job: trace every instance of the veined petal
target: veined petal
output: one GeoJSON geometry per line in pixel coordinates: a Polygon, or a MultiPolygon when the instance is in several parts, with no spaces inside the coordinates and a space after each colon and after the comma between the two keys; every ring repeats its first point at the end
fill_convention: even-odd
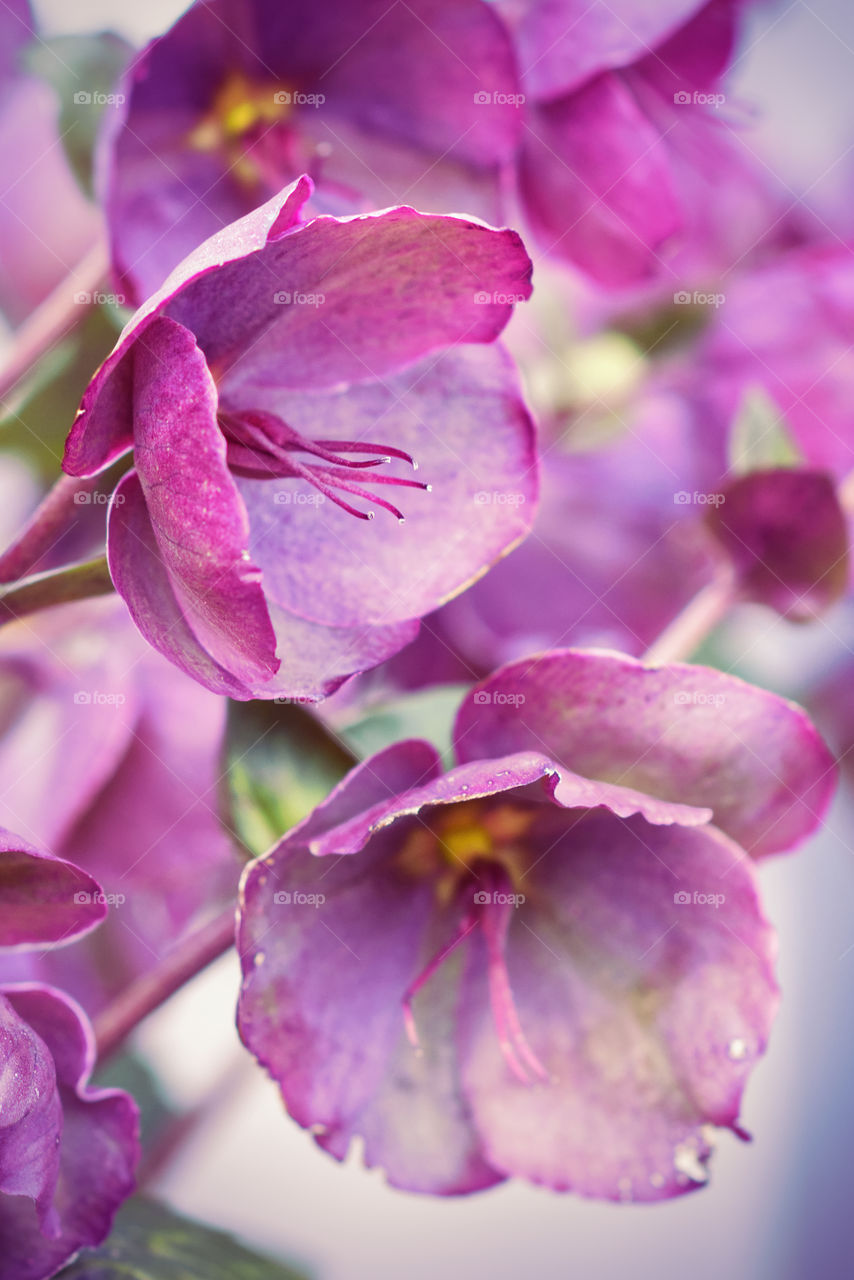
{"type": "Polygon", "coordinates": [[[828,805],[837,775],[832,757],[802,709],[778,696],[712,669],[675,663],[656,669],[620,655],[590,650],[557,650],[507,665],[476,689],[462,704],[454,730],[458,753],[462,761],[525,749],[547,750],[559,763],[585,776],[616,782],[648,794],[710,808],[716,825],[756,856],[791,848],[814,830],[828,805]]]}

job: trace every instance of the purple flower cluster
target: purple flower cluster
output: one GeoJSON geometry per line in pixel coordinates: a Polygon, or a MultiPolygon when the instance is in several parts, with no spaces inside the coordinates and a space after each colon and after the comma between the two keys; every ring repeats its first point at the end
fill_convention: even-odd
{"type": "MultiPolygon", "coordinates": [[[[804,711],[735,648],[763,650],[765,627],[821,626],[847,650],[851,619],[853,232],[829,240],[818,212],[794,209],[756,154],[729,87],[749,9],[746,0],[316,0],[197,0],[100,91],[85,87],[121,45],[111,37],[43,39],[24,0],[0,10],[0,113],[9,199],[0,196],[0,309],[13,338],[0,372],[7,443],[0,461],[0,1280],[46,1280],[110,1235],[116,1210],[136,1189],[138,1109],[127,1093],[90,1082],[136,1027],[219,953],[236,944],[242,971],[236,1024],[243,1045],[278,1085],[286,1112],[338,1161],[357,1141],[391,1187],[443,1197],[478,1192],[511,1178],[609,1201],[663,1202],[705,1184],[717,1128],[742,1136],[742,1094],[767,1045],[778,1002],[775,932],[763,909],[759,862],[803,844],[821,826],[836,784],[836,759],[804,711]]],[[[854,740],[848,661],[836,650],[788,690],[813,708],[841,756],[854,740]]],[[[181,1115],[157,1150],[169,1154],[185,1129],[181,1115]]]]}

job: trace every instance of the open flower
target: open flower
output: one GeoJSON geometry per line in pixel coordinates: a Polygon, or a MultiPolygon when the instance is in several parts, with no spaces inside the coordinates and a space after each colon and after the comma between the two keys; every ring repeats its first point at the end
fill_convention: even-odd
{"type": "Polygon", "coordinates": [[[131,1098],[119,1090],[92,1090],[88,1083],[95,1059],[93,1035],[82,1010],[63,993],[38,983],[8,984],[5,969],[10,958],[2,948],[46,947],[78,937],[92,928],[106,914],[98,884],[77,867],[33,848],[6,831],[0,831],[0,1176],[0,1279],[5,1280],[43,1280],[52,1275],[84,1245],[97,1245],[107,1236],[116,1209],[133,1188],[133,1172],[138,1157],[137,1110],[131,1098]]]}
{"type": "Polygon", "coordinates": [[[418,0],[390,5],[384,0],[326,0],[310,8],[291,0],[210,0],[195,4],[136,58],[123,86],[126,102],[105,140],[102,159],[103,196],[110,229],[114,264],[125,292],[140,301],[160,286],[170,270],[206,237],[265,201],[304,172],[317,182],[316,207],[330,213],[353,213],[403,202],[438,212],[460,210],[498,221],[499,168],[511,159],[520,123],[511,44],[498,16],[481,0],[418,0]]]}
{"type": "Polygon", "coordinates": [[[495,0],[514,32],[525,102],[525,123],[517,162],[519,188],[528,217],[548,252],[575,263],[606,286],[626,285],[660,273],[664,258],[692,237],[709,238],[708,205],[722,187],[732,184],[734,170],[742,174],[739,217],[753,198],[743,157],[735,150],[720,119],[720,82],[731,58],[741,4],[730,0],[673,0],[644,6],[622,0],[603,5],[567,0],[495,0]]]}
{"type": "Polygon", "coordinates": [[[396,744],[357,767],[316,811],[244,875],[239,940],[244,976],[238,1021],[244,1042],[277,1081],[290,1114],[338,1159],[361,1134],[367,1165],[382,1165],[391,1184],[443,1195],[473,1191],[515,1175],[559,1189],[612,1199],[658,1200],[702,1184],[714,1126],[738,1128],[740,1098],[751,1069],[764,1050],[776,1002],[773,933],[761,914],[751,858],[790,848],[815,828],[832,791],[834,770],[829,754],[804,714],[790,703],[715,671],[679,665],[653,669],[616,654],[566,650],[507,666],[471,693],[462,704],[455,727],[457,766],[444,774],[433,747],[419,740],[396,744]]]}
{"type": "Polygon", "coordinates": [[[0,1275],[3,1280],[46,1280],[83,1247],[98,1245],[108,1235],[115,1211],[133,1189],[133,1171],[138,1157],[137,1110],[130,1096],[118,1090],[95,1090],[88,1085],[95,1057],[92,1034],[81,1009],[62,993],[38,984],[0,985],[0,1275]]]}
{"type": "Polygon", "coordinates": [[[376,664],[412,639],[420,616],[464,588],[528,532],[537,484],[533,431],[510,360],[493,343],[516,302],[530,295],[530,263],[516,233],[400,208],[364,217],[299,219],[312,184],[303,180],[199,247],[132,319],[91,384],[69,438],[64,466],[70,474],[91,475],[133,447],[135,468],[118,486],[110,514],[108,548],[112,578],[148,642],[210,689],[236,697],[323,696],[349,675],[376,664]]]}

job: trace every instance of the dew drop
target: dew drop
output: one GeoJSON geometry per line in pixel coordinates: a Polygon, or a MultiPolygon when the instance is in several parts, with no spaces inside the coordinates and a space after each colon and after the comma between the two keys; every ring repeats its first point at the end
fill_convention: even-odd
{"type": "Polygon", "coordinates": [[[741,1038],[733,1038],[730,1042],[727,1048],[728,1056],[733,1060],[742,1060],[747,1056],[748,1050],[747,1043],[741,1038]]]}
{"type": "Polygon", "coordinates": [[[255,953],[253,960],[254,967],[258,967],[264,963],[266,956],[266,952],[260,951],[255,953]]]}
{"type": "Polygon", "coordinates": [[[686,1144],[679,1145],[675,1150],[673,1163],[680,1181],[690,1181],[700,1184],[707,1182],[709,1173],[699,1159],[694,1146],[686,1144]]]}
{"type": "Polygon", "coordinates": [[[652,1187],[657,1189],[663,1187],[666,1180],[663,1174],[656,1172],[651,1175],[649,1180],[652,1187]]]}

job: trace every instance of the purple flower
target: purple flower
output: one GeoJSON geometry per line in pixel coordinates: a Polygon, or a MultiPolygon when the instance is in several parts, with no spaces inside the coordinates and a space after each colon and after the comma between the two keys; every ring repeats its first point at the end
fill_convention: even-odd
{"type": "Polygon", "coordinates": [[[54,941],[66,935],[80,912],[90,927],[106,916],[96,935],[58,953],[48,948],[4,958],[3,977],[50,982],[68,990],[92,1015],[134,978],[146,972],[207,914],[226,905],[235,893],[239,862],[220,815],[219,797],[226,704],[180,672],[142,641],[118,598],[55,608],[0,629],[0,777],[0,823],[21,830],[32,844],[50,850],[56,858],[38,863],[40,893],[28,913],[24,879],[14,894],[8,873],[3,877],[5,910],[0,904],[0,927],[7,913],[20,929],[32,914],[32,934],[0,943],[54,941]]]}
{"type": "Polygon", "coordinates": [[[537,481],[533,429],[508,358],[493,343],[518,300],[529,295],[530,263],[515,233],[402,208],[350,219],[298,220],[312,184],[306,178],[192,253],[134,317],[91,384],[68,442],[64,466],[70,474],[91,475],[132,447],[136,468],[121,481],[110,513],[108,547],[112,577],[140,630],[152,645],[210,689],[236,697],[323,696],[356,671],[375,665],[413,638],[419,617],[464,588],[526,533],[532,520],[537,481]]]}
{"type": "Polygon", "coordinates": [[[520,122],[512,97],[516,86],[511,45],[499,19],[482,0],[421,0],[389,5],[383,0],[329,0],[310,8],[290,0],[217,0],[196,4],[138,57],[122,86],[128,102],[104,142],[102,173],[103,198],[110,227],[114,264],[126,292],[140,301],[158,287],[171,269],[206,237],[255,208],[305,172],[317,182],[317,207],[332,213],[360,212],[404,202],[439,213],[460,210],[498,221],[499,168],[511,160],[520,122]],[[489,108],[480,100],[488,84],[489,108]]]}
{"type": "Polygon", "coordinates": [[[0,830],[0,1091],[0,1274],[4,1280],[46,1280],[83,1246],[99,1244],[108,1234],[115,1210],[133,1188],[133,1171],[138,1157],[137,1112],[131,1097],[117,1090],[93,1090],[87,1085],[95,1060],[94,1040],[83,1011],[63,993],[37,983],[8,984],[8,971],[14,961],[7,948],[48,948],[88,932],[106,914],[99,885],[81,870],[0,830]]]}
{"type": "Polygon", "coordinates": [[[137,1114],[132,1098],[118,1090],[93,1090],[88,1083],[95,1059],[92,1033],[79,1006],[58,991],[34,984],[0,985],[0,1263],[3,1280],[46,1280],[83,1247],[98,1245],[109,1233],[114,1213],[133,1188],[133,1172],[138,1157],[137,1114]]]}
{"type": "Polygon", "coordinates": [[[793,620],[809,620],[820,614],[847,592],[849,580],[849,537],[847,520],[831,477],[824,472],[800,468],[753,471],[727,486],[707,515],[707,524],[730,560],[741,598],[768,605],[793,620]]]}
{"type": "Polygon", "coordinates": [[[625,285],[661,272],[665,256],[692,234],[698,240],[709,237],[708,203],[718,192],[708,186],[712,172],[729,182],[732,166],[748,171],[715,114],[725,99],[718,91],[733,50],[740,0],[674,0],[646,5],[629,0],[593,5],[575,0],[495,0],[514,32],[527,115],[518,158],[518,184],[528,216],[547,251],[575,263],[606,286],[625,285]]]}
{"type": "Polygon", "coordinates": [[[751,859],[790,848],[816,828],[835,782],[833,761],[804,714],[790,703],[715,671],[680,665],[654,669],[615,654],[565,650],[509,665],[473,691],[462,704],[454,730],[458,765],[444,774],[433,747],[422,741],[400,742],[356,768],[317,810],[244,875],[239,940],[244,976],[238,1021],[244,1042],[279,1084],[289,1113],[339,1160],[361,1134],[368,1166],[382,1166],[392,1185],[443,1195],[473,1191],[514,1175],[553,1187],[611,1199],[661,1200],[702,1184],[711,1147],[709,1125],[736,1131],[742,1090],[765,1045],[776,1002],[773,933],[761,914],[751,859]]]}
{"type": "Polygon", "coordinates": [[[725,432],[737,414],[748,391],[761,387],[783,420],[808,464],[842,479],[854,468],[854,438],[851,431],[849,354],[851,333],[854,326],[854,260],[850,246],[834,242],[798,248],[726,284],[726,302],[703,338],[691,375],[699,414],[713,430],[725,432]]]}

